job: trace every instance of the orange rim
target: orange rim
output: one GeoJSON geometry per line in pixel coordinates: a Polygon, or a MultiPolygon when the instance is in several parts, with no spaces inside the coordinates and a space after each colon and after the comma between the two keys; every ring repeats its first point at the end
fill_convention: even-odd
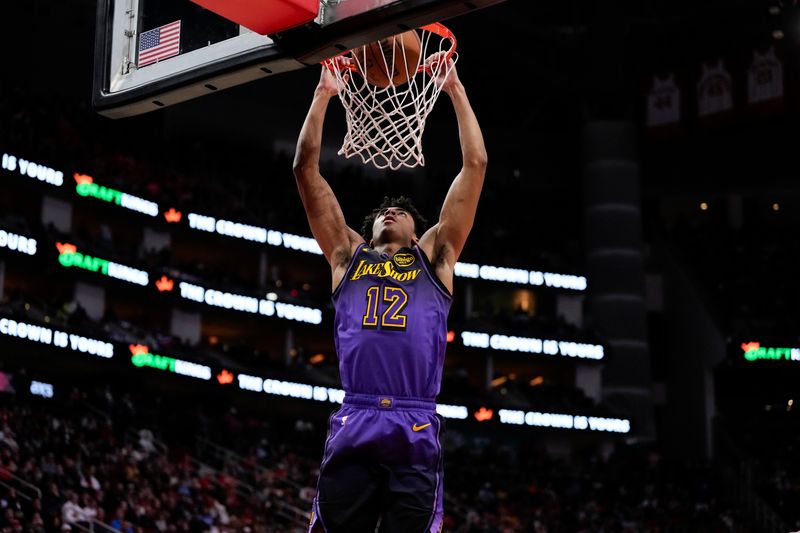
{"type": "MultiPolygon", "coordinates": [[[[437,22],[421,27],[420,29],[429,31],[438,35],[443,38],[448,40],[451,42],[451,46],[446,55],[447,61],[451,60],[456,51],[457,45],[457,41],[455,35],[447,27],[442,24],[437,22]]],[[[420,65],[418,68],[417,73],[425,71],[424,65],[420,65]]]]}
{"type": "MultiPolygon", "coordinates": [[[[447,27],[442,24],[437,22],[420,27],[419,29],[433,33],[451,42],[451,46],[445,55],[448,61],[452,58],[456,51],[457,45],[457,41],[455,35],[447,27]]],[[[348,54],[353,50],[347,50],[328,59],[322,61],[321,64],[330,70],[349,70],[354,72],[358,71],[358,67],[354,64],[345,62],[343,57],[348,54]]],[[[417,74],[426,70],[424,65],[420,65],[417,70],[417,74]]]]}

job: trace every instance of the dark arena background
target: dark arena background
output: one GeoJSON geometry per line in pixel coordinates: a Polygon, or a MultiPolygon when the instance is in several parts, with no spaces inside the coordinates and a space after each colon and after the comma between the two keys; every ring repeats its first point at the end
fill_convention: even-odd
{"type": "MultiPolygon", "coordinates": [[[[458,72],[482,127],[490,162],[476,220],[457,268],[438,413],[445,419],[445,532],[787,532],[800,529],[800,463],[798,457],[800,382],[800,234],[800,172],[797,125],[800,121],[800,9],[791,0],[564,1],[510,0],[461,5],[445,22],[458,38],[458,72]]],[[[97,97],[98,7],[93,1],[4,2],[0,99],[0,532],[306,532],[330,414],[343,402],[333,334],[330,270],[311,235],[292,172],[294,146],[320,73],[319,59],[221,91],[209,81],[204,94],[117,119],[97,97]]],[[[332,99],[325,126],[321,167],[353,228],[387,195],[406,194],[433,221],[462,161],[454,108],[442,97],[429,117],[423,140],[425,167],[388,172],[336,155],[346,128],[342,106],[332,99]]],[[[170,11],[193,3],[137,1],[130,10],[161,7],[168,12],[150,26],[171,22],[170,11]]],[[[228,39],[227,26],[216,29],[215,40],[228,39]]]]}

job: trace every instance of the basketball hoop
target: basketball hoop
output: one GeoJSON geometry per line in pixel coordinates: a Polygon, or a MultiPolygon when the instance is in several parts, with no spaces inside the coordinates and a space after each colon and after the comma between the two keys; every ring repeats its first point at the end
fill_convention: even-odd
{"type": "Polygon", "coordinates": [[[339,154],[348,158],[358,155],[364,164],[371,163],[379,169],[424,166],[424,156],[422,152],[422,137],[427,117],[441,92],[441,88],[457,60],[455,35],[442,24],[435,23],[413,30],[419,35],[420,47],[416,65],[404,64],[410,56],[406,54],[405,39],[395,39],[389,51],[383,46],[366,45],[340,54],[322,62],[335,76],[340,87],[339,96],[346,113],[347,131],[339,154]],[[368,47],[371,57],[378,56],[377,61],[385,74],[388,85],[383,87],[371,82],[360,66],[367,64],[368,47]],[[392,83],[396,76],[408,79],[407,83],[392,83]],[[397,73],[399,63],[401,69],[408,69],[405,74],[397,73]]]}

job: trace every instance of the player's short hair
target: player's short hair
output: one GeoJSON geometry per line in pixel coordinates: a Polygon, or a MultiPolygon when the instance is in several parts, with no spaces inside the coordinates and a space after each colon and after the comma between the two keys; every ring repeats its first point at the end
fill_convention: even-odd
{"type": "Polygon", "coordinates": [[[389,207],[397,207],[409,213],[414,221],[415,233],[419,238],[425,232],[428,226],[427,220],[423,217],[412,203],[410,199],[404,196],[394,197],[385,196],[381,205],[373,210],[370,214],[366,216],[363,222],[361,230],[361,235],[368,244],[372,240],[373,223],[381,211],[389,207]]]}

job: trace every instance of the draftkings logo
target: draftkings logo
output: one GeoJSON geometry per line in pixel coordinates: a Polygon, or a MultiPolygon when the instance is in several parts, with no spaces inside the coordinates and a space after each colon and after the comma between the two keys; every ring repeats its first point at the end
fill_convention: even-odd
{"type": "Polygon", "coordinates": [[[762,347],[759,342],[749,342],[747,343],[742,343],[741,347],[744,353],[744,357],[747,361],[766,360],[775,360],[800,361],[800,348],[776,347],[762,347]]]}

